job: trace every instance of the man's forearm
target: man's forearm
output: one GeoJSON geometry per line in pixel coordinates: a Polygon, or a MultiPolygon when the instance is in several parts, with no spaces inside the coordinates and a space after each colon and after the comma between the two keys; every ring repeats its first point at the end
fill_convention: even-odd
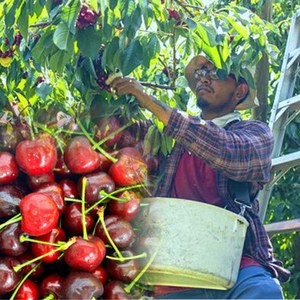
{"type": "Polygon", "coordinates": [[[171,107],[161,101],[157,100],[156,98],[145,93],[136,96],[136,98],[140,104],[142,106],[150,111],[159,119],[165,124],[163,125],[167,125],[171,115],[172,109],[171,107]]]}

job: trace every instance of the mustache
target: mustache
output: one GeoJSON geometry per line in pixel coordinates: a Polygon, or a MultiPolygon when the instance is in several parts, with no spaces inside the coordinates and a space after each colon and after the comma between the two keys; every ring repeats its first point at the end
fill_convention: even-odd
{"type": "Polygon", "coordinates": [[[201,90],[205,90],[209,92],[213,92],[213,90],[210,86],[203,84],[202,84],[196,87],[196,94],[201,90]]]}

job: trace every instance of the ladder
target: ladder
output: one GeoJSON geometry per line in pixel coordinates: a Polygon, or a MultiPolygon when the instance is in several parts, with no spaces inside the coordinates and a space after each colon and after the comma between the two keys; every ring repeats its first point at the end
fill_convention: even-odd
{"type": "MultiPolygon", "coordinates": [[[[286,47],[282,64],[281,72],[275,96],[270,118],[269,125],[273,133],[275,142],[272,157],[272,162],[271,179],[269,183],[265,185],[264,189],[259,193],[260,211],[260,217],[262,221],[264,220],[270,196],[273,188],[276,183],[281,178],[292,168],[300,165],[300,151],[284,155],[281,154],[282,145],[287,125],[300,113],[300,95],[294,95],[295,86],[297,78],[297,75],[300,80],[299,74],[300,68],[300,9],[292,16],[286,47]]],[[[288,231],[300,230],[300,219],[280,222],[265,225],[267,231],[271,234],[288,231]]]]}

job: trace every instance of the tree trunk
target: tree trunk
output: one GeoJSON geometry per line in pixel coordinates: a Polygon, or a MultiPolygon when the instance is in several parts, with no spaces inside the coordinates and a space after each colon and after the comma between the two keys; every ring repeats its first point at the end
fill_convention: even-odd
{"type": "MultiPolygon", "coordinates": [[[[265,54],[257,66],[255,78],[257,86],[257,96],[260,102],[260,106],[252,110],[252,115],[254,119],[258,119],[266,122],[268,119],[268,98],[269,76],[269,64],[268,59],[265,54]]],[[[271,23],[272,15],[272,8],[273,0],[266,0],[264,5],[263,5],[261,14],[261,18],[271,23]]]]}

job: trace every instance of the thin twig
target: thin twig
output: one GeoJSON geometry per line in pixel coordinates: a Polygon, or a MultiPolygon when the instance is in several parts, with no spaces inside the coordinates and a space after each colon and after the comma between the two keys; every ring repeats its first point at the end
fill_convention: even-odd
{"type": "Polygon", "coordinates": [[[180,2],[182,1],[176,0],[175,1],[176,3],[183,8],[188,15],[193,18],[194,17],[196,16],[191,12],[190,12],[188,8],[189,6],[184,3],[180,2]]]}
{"type": "Polygon", "coordinates": [[[172,86],[165,85],[155,84],[147,82],[141,82],[140,80],[140,84],[144,86],[146,86],[152,88],[164,89],[169,90],[176,90],[176,88],[172,86]]]}

